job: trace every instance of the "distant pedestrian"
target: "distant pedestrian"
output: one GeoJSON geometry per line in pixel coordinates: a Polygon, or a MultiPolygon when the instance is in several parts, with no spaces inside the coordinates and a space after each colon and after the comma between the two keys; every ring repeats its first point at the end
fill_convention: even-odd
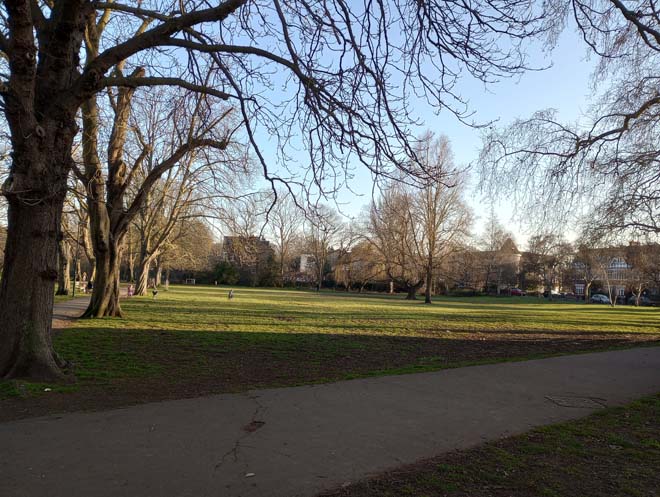
{"type": "Polygon", "coordinates": [[[230,289],[229,293],[228,294],[228,299],[231,300],[234,298],[234,293],[233,289],[230,289]]]}
{"type": "Polygon", "coordinates": [[[87,284],[87,293],[91,293],[93,290],[93,281],[90,279],[87,284]]]}
{"type": "Polygon", "coordinates": [[[134,294],[134,288],[132,284],[129,284],[128,288],[127,289],[127,295],[128,297],[132,297],[134,294]]]}
{"type": "Polygon", "coordinates": [[[215,286],[219,285],[218,284],[217,280],[215,280],[214,283],[215,286]]]}
{"type": "Polygon", "coordinates": [[[153,299],[155,300],[158,294],[158,290],[154,282],[152,293],[153,295],[153,299]]]}

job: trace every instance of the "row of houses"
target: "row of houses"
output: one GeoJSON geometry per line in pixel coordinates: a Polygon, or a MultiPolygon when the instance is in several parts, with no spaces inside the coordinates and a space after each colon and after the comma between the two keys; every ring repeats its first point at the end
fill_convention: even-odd
{"type": "MultiPolygon", "coordinates": [[[[490,293],[506,293],[513,288],[539,292],[570,293],[579,296],[605,290],[612,295],[623,296],[644,291],[655,294],[660,293],[660,244],[641,244],[632,242],[626,246],[572,249],[569,245],[563,245],[549,253],[520,250],[511,238],[507,238],[497,251],[464,250],[453,254],[438,270],[438,289],[467,288],[490,293]]],[[[224,239],[221,258],[240,270],[242,284],[257,285],[266,281],[265,275],[281,270],[287,282],[297,284],[318,284],[319,270],[314,255],[302,253],[292,258],[286,268],[277,268],[275,251],[270,242],[261,237],[247,237],[229,236],[224,239]]],[[[384,268],[379,268],[376,253],[357,247],[351,252],[328,251],[325,269],[321,272],[330,283],[351,287],[351,279],[358,280],[357,287],[363,287],[367,284],[375,288],[391,288],[384,268]]]]}
{"type": "MultiPolygon", "coordinates": [[[[612,296],[622,297],[643,292],[654,294],[660,293],[660,244],[643,244],[636,242],[631,242],[627,245],[593,248],[583,246],[572,250],[569,245],[563,245],[564,251],[560,249],[548,254],[520,251],[511,239],[507,239],[497,252],[475,252],[478,267],[485,268],[488,262],[492,263],[490,282],[495,284],[495,291],[500,292],[515,287],[531,291],[573,294],[577,296],[591,295],[596,291],[604,291],[612,296]]],[[[486,289],[492,290],[492,286],[485,284],[486,289]]]]}

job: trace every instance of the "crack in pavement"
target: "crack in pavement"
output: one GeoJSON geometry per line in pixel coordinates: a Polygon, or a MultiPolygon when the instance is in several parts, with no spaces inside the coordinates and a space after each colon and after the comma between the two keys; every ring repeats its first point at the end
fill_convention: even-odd
{"type": "Polygon", "coordinates": [[[214,468],[216,471],[224,465],[228,457],[232,456],[234,463],[238,462],[239,453],[242,448],[255,448],[243,444],[243,441],[255,432],[265,424],[265,421],[257,418],[261,417],[267,411],[267,407],[260,403],[258,399],[259,395],[254,395],[246,394],[246,397],[251,400],[256,404],[256,407],[249,422],[240,429],[244,432],[235,440],[233,447],[230,449],[222,456],[220,461],[215,464],[214,468]]]}

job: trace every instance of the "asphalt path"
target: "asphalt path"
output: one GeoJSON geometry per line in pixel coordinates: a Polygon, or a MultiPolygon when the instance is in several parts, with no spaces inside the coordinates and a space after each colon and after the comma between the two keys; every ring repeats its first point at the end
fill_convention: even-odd
{"type": "Polygon", "coordinates": [[[68,414],[0,423],[0,494],[4,497],[136,496],[217,497],[306,497],[380,471],[459,448],[466,448],[543,425],[582,417],[603,407],[623,404],[645,395],[660,392],[660,346],[463,368],[427,373],[363,379],[320,385],[263,390],[149,404],[102,412],[68,414]]]}

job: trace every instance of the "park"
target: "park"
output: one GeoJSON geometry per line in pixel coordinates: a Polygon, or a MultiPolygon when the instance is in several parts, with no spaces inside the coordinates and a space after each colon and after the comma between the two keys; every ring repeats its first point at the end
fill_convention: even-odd
{"type": "MultiPolygon", "coordinates": [[[[172,285],[157,296],[123,298],[124,319],[75,320],[76,313],[62,314],[54,338],[55,350],[72,361],[76,384],[48,384],[11,380],[0,383],[0,423],[15,420],[13,436],[4,431],[7,441],[31,439],[19,419],[59,420],[69,411],[73,425],[55,427],[64,446],[52,439],[48,449],[67,454],[63,475],[69,474],[85,452],[102,450],[104,459],[134,488],[147,493],[182,495],[191,488],[203,493],[209,483],[199,473],[206,463],[216,468],[215,483],[238,495],[314,495],[321,489],[326,496],[424,495],[428,492],[489,492],[491,487],[514,488],[533,496],[538,492],[567,492],[597,468],[608,475],[582,490],[584,495],[601,495],[615,485],[620,495],[652,493],[657,477],[658,396],[651,396],[621,409],[602,409],[616,398],[632,399],[638,391],[652,393],[660,358],[603,356],[607,354],[658,350],[660,331],[657,308],[628,306],[609,307],[531,297],[439,297],[431,307],[390,294],[192,285],[172,285]],[[431,444],[430,455],[458,446],[469,448],[428,459],[429,447],[416,448],[410,465],[363,481],[358,475],[397,466],[395,455],[410,444],[410,423],[391,406],[401,394],[400,409],[415,420],[416,430],[457,434],[437,436],[448,445],[431,444]],[[469,371],[484,391],[445,392],[430,374],[469,371]],[[139,452],[116,450],[144,430],[162,432],[146,442],[158,456],[145,462],[139,452]],[[479,367],[535,364],[571,357],[575,364],[540,370],[478,372],[479,367]],[[96,433],[94,414],[120,408],[104,426],[109,434],[78,438],[75,431],[96,433]],[[173,465],[194,478],[170,478],[167,491],[153,481],[160,470],[173,465]],[[598,415],[503,439],[499,436],[528,430],[524,427],[575,418],[596,409],[598,415]],[[361,456],[353,452],[353,437],[366,440],[369,435],[380,442],[361,456]],[[323,466],[335,460],[319,447],[343,449],[346,459],[332,469],[323,466]],[[446,404],[470,405],[458,421],[446,415],[446,404]],[[543,399],[542,408],[518,404],[520,395],[543,399]],[[196,429],[207,430],[220,430],[199,446],[196,429]],[[481,432],[488,444],[474,448],[467,442],[481,432]],[[129,476],[129,464],[144,465],[144,476],[129,476]],[[495,422],[488,413],[505,409],[506,423],[495,422]],[[563,476],[569,459],[575,478],[568,484],[563,476]],[[556,414],[547,399],[561,403],[556,414]],[[222,437],[239,436],[234,446],[222,437]],[[166,449],[177,444],[184,455],[166,449]],[[291,455],[260,458],[259,454],[287,454],[291,455]],[[564,388],[571,395],[551,397],[564,388]],[[203,410],[196,399],[212,403],[203,410]],[[296,390],[314,385],[321,391],[296,390]],[[509,408],[500,403],[512,395],[509,408]],[[175,403],[186,398],[191,405],[175,403]]],[[[43,481],[58,488],[72,488],[40,455],[32,460],[44,470],[43,481]]],[[[111,477],[92,468],[89,482],[76,487],[103,496],[93,482],[111,477]]],[[[84,309],[88,296],[56,303],[84,309]]],[[[13,487],[40,492],[40,481],[13,487]]]]}
{"type": "Polygon", "coordinates": [[[443,298],[430,309],[420,301],[410,302],[398,296],[302,291],[282,289],[237,288],[235,299],[227,300],[229,288],[181,285],[159,294],[157,300],[149,296],[124,300],[126,319],[77,320],[55,335],[55,350],[70,360],[78,380],[75,385],[48,385],[52,390],[44,394],[42,385],[3,383],[5,402],[25,388],[29,390],[19,404],[36,410],[31,415],[60,410],[117,407],[142,402],[266,388],[339,381],[354,378],[428,371],[471,365],[646,345],[658,345],[660,336],[657,308],[586,306],[582,304],[540,302],[534,297],[443,298]]]}
{"type": "Polygon", "coordinates": [[[660,486],[660,17],[656,3],[648,0],[217,0],[4,0],[0,8],[0,497],[467,497],[657,497],[660,486]]]}

